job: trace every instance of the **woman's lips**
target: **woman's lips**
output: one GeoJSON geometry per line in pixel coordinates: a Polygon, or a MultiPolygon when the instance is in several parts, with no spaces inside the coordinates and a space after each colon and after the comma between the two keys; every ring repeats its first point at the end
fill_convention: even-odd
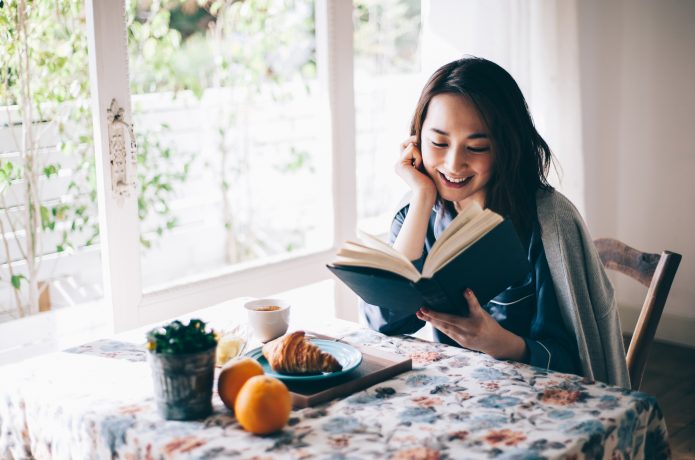
{"type": "Polygon", "coordinates": [[[472,180],[473,176],[473,175],[466,177],[463,181],[459,182],[453,182],[448,179],[447,178],[441,171],[438,171],[440,178],[440,179],[444,185],[450,188],[460,189],[461,188],[465,186],[472,180]]]}

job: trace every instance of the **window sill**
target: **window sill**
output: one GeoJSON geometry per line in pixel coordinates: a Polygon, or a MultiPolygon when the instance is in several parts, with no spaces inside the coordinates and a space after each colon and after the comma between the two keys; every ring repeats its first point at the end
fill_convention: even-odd
{"type": "Polygon", "coordinates": [[[108,335],[113,331],[110,322],[110,314],[103,299],[98,301],[46,312],[0,324],[0,365],[12,363],[41,354],[59,350],[101,337],[108,335]]]}

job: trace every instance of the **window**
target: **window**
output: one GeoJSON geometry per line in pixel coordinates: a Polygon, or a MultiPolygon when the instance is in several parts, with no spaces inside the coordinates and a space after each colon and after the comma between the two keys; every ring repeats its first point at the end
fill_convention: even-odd
{"type": "MultiPolygon", "coordinates": [[[[268,295],[332,278],[324,266],[333,255],[334,245],[353,235],[356,226],[355,109],[353,61],[353,4],[328,0],[246,0],[237,2],[143,1],[114,2],[62,0],[1,3],[2,47],[22,45],[27,38],[8,26],[20,8],[28,12],[35,42],[31,52],[46,67],[31,76],[52,79],[33,94],[54,98],[34,109],[32,122],[19,125],[7,116],[21,104],[9,88],[18,81],[10,53],[2,53],[2,113],[0,120],[0,151],[6,191],[20,186],[15,165],[22,149],[7,146],[12,133],[24,126],[43,128],[39,151],[47,158],[38,172],[45,198],[55,204],[37,207],[39,227],[49,241],[40,254],[61,263],[43,265],[80,295],[72,300],[87,306],[71,317],[68,332],[109,320],[116,332],[173,316],[242,295],[268,295]],[[92,308],[88,302],[102,300],[107,309],[92,308]]],[[[36,336],[60,337],[64,329],[54,326],[55,318],[35,314],[33,323],[0,329],[0,349],[19,345],[20,336],[32,329],[36,336]]],[[[1,282],[24,285],[26,279],[8,274],[8,261],[19,260],[16,255],[5,256],[1,282]]],[[[21,210],[20,203],[7,201],[2,208],[2,223],[8,226],[7,214],[21,210]]],[[[19,233],[5,229],[2,234],[15,239],[19,233]]]]}
{"type": "Polygon", "coordinates": [[[0,225],[0,338],[0,350],[14,346],[19,338],[33,342],[51,334],[58,322],[47,323],[48,327],[13,327],[11,321],[31,317],[45,311],[56,311],[97,301],[103,297],[95,175],[86,27],[83,1],[62,0],[54,2],[5,2],[0,9],[0,225]]]}
{"type": "Polygon", "coordinates": [[[396,205],[407,190],[407,186],[393,172],[393,165],[398,159],[400,145],[409,135],[410,122],[422,83],[420,68],[420,35],[421,23],[420,0],[354,0],[354,53],[355,83],[358,214],[360,227],[375,234],[387,231],[396,205]]]}
{"type": "Polygon", "coordinates": [[[316,51],[316,31],[313,0],[247,0],[243,2],[130,2],[128,25],[131,103],[138,141],[139,215],[143,287],[149,289],[224,269],[228,265],[329,248],[332,242],[330,187],[330,158],[320,122],[326,116],[319,100],[316,51]]]}
{"type": "Polygon", "coordinates": [[[103,244],[105,289],[112,303],[116,331],[180,314],[240,295],[264,295],[331,278],[324,265],[332,257],[334,243],[354,231],[354,188],[353,113],[350,3],[326,1],[250,0],[209,4],[194,23],[208,22],[202,33],[180,24],[176,5],[186,8],[194,2],[172,2],[169,10],[151,10],[148,2],[132,5],[129,16],[118,2],[87,2],[92,59],[91,76],[96,89],[97,177],[103,177],[103,244]],[[143,186],[114,191],[121,172],[133,175],[135,158],[124,156],[118,175],[110,168],[111,134],[108,108],[116,102],[123,110],[122,121],[134,125],[140,145],[136,175],[148,171],[155,194],[149,214],[143,212],[140,191],[147,190],[149,178],[138,177],[143,186]],[[243,230],[233,229],[243,250],[237,264],[225,259],[226,249],[225,209],[231,209],[232,223],[243,230]],[[200,233],[198,242],[209,254],[197,254],[198,246],[188,238],[175,240],[190,225],[216,224],[216,235],[200,233]],[[223,183],[219,160],[226,149],[239,160],[227,162],[238,182],[223,183]],[[244,55],[255,50],[254,39],[260,36],[283,47],[258,44],[276,57],[244,55]],[[227,46],[243,48],[238,59],[255,70],[247,76],[230,59],[227,46]],[[162,74],[146,80],[141,72],[153,64],[162,74]],[[173,85],[166,75],[174,69],[183,82],[173,85]],[[128,52],[128,42],[140,39],[139,53],[128,52]],[[125,14],[130,26],[112,20],[125,14]],[[227,14],[238,14],[224,29],[227,14]],[[250,17],[258,11],[267,11],[265,18],[250,17]],[[286,185],[278,193],[268,183],[286,185]],[[269,67],[268,63],[286,62],[286,66],[269,67]],[[189,184],[159,187],[173,181],[189,184]],[[138,61],[144,54],[153,58],[144,63],[138,61]],[[122,63],[130,61],[130,76],[122,63]],[[203,223],[194,213],[202,209],[203,223]],[[143,162],[162,166],[143,168],[143,162]],[[142,151],[155,152],[143,159],[142,151]],[[180,67],[194,59],[197,64],[180,67]],[[231,188],[232,194],[219,193],[231,188]]]}

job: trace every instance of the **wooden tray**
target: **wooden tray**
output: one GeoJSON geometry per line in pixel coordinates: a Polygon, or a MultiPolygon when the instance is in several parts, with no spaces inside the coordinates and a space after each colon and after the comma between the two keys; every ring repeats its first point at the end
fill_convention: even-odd
{"type": "MultiPolygon", "coordinates": [[[[353,345],[363,353],[363,359],[359,367],[346,376],[326,381],[295,383],[289,383],[285,382],[291,394],[294,409],[298,409],[313,406],[341,396],[346,396],[369,387],[375,384],[386,380],[394,376],[412,369],[412,360],[399,355],[370,348],[353,345]]],[[[324,339],[332,340],[333,338],[312,332],[308,334],[324,339]]]]}

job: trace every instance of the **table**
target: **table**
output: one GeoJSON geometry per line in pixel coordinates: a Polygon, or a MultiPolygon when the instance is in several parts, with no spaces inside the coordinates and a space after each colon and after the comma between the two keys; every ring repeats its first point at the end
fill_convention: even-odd
{"type": "MultiPolygon", "coordinates": [[[[501,458],[535,459],[544,458],[664,458],[670,455],[664,418],[654,396],[597,383],[583,383],[580,377],[552,372],[517,363],[498,361],[482,354],[406,336],[388,337],[348,322],[336,320],[323,324],[322,332],[343,336],[343,340],[409,356],[413,358],[413,370],[356,394],[315,407],[292,412],[288,426],[277,434],[261,437],[244,432],[214,394],[214,414],[202,421],[188,422],[163,421],[156,413],[141,331],[106,339],[0,368],[0,458],[29,458],[84,459],[117,457],[122,459],[305,458],[337,459],[384,458],[396,459],[501,458]]],[[[223,309],[208,308],[193,315],[205,319],[221,315],[223,309]]]]}

